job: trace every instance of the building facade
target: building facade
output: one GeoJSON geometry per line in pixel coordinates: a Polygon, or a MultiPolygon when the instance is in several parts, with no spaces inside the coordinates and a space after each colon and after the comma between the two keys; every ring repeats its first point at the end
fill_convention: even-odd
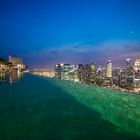
{"type": "Polygon", "coordinates": [[[134,68],[135,72],[140,72],[140,59],[136,59],[134,64],[134,68]]]}
{"type": "Polygon", "coordinates": [[[0,71],[4,70],[5,68],[6,70],[6,61],[4,59],[0,58],[0,71]]]}
{"type": "Polygon", "coordinates": [[[95,63],[93,63],[89,65],[89,80],[91,85],[94,85],[96,82],[96,74],[95,63]]]}
{"type": "Polygon", "coordinates": [[[21,58],[17,57],[15,57],[9,56],[9,61],[8,62],[13,64],[14,65],[18,65],[19,64],[23,65],[23,60],[21,58]]]}
{"type": "Polygon", "coordinates": [[[108,78],[112,78],[112,64],[111,60],[108,60],[106,68],[106,77],[108,78]]]}

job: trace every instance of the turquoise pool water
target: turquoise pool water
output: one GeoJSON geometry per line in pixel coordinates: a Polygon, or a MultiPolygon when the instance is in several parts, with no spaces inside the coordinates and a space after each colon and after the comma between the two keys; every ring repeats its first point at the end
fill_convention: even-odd
{"type": "Polygon", "coordinates": [[[140,138],[140,96],[138,95],[125,93],[108,89],[101,88],[84,85],[67,81],[62,81],[54,79],[45,78],[28,74],[26,74],[19,80],[14,78],[14,83],[9,79],[6,78],[0,82],[0,140],[134,140],[140,138]]]}

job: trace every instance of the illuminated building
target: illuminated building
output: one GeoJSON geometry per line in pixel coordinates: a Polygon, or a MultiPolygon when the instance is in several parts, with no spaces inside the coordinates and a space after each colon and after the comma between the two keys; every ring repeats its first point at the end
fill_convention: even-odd
{"type": "Polygon", "coordinates": [[[132,59],[128,58],[126,60],[126,69],[130,68],[131,66],[131,60],[132,59]]]}
{"type": "Polygon", "coordinates": [[[95,65],[93,62],[92,64],[88,64],[84,65],[83,64],[79,64],[77,68],[78,68],[78,76],[79,82],[89,84],[95,84],[95,77],[96,73],[95,69],[95,65]]]}
{"type": "Polygon", "coordinates": [[[61,68],[62,70],[61,75],[61,79],[70,80],[70,64],[61,64],[61,68]]]}
{"type": "Polygon", "coordinates": [[[116,84],[114,85],[119,86],[120,79],[120,75],[121,69],[114,69],[112,73],[113,84],[116,84]]]}
{"type": "Polygon", "coordinates": [[[55,65],[55,76],[57,79],[61,79],[61,73],[62,69],[61,71],[61,66],[62,65],[59,64],[55,65]]]}
{"type": "Polygon", "coordinates": [[[126,72],[127,71],[123,70],[120,72],[119,81],[119,86],[123,88],[126,88],[127,86],[127,79],[126,72]]]}
{"type": "Polygon", "coordinates": [[[140,78],[138,78],[136,79],[135,77],[134,82],[134,89],[139,91],[140,93],[140,78]]]}
{"type": "Polygon", "coordinates": [[[93,85],[94,85],[96,81],[95,77],[96,79],[96,75],[95,64],[93,63],[89,65],[89,76],[90,84],[93,85]]]}
{"type": "Polygon", "coordinates": [[[83,64],[78,64],[78,76],[79,82],[82,82],[82,76],[83,64]]]}
{"type": "Polygon", "coordinates": [[[9,56],[9,58],[8,62],[11,63],[13,69],[17,69],[24,70],[27,68],[24,64],[23,66],[23,60],[21,59],[22,58],[9,56]]]}
{"type": "Polygon", "coordinates": [[[108,78],[112,78],[112,65],[111,60],[108,60],[106,68],[106,77],[108,78]]]}
{"type": "Polygon", "coordinates": [[[33,73],[32,71],[33,74],[42,76],[51,78],[55,77],[55,73],[54,69],[33,69],[33,73]]]}
{"type": "Polygon", "coordinates": [[[70,80],[70,73],[71,67],[70,69],[70,64],[66,64],[60,63],[62,64],[57,64],[55,67],[55,77],[59,79],[70,80]]]}
{"type": "Polygon", "coordinates": [[[0,70],[4,70],[6,67],[6,61],[4,59],[0,58],[0,70]]]}
{"type": "Polygon", "coordinates": [[[70,73],[69,71],[70,76],[70,80],[77,82],[79,82],[78,71],[78,67],[79,69],[78,65],[72,65],[71,68],[70,73]]]}
{"type": "Polygon", "coordinates": [[[82,76],[81,82],[84,83],[86,83],[86,72],[85,67],[86,66],[82,65],[82,72],[81,76],[82,76]]]}
{"type": "Polygon", "coordinates": [[[75,82],[79,82],[78,73],[78,65],[74,65],[73,67],[74,73],[73,77],[75,78],[73,78],[75,82]]]}
{"type": "Polygon", "coordinates": [[[103,82],[103,74],[101,70],[102,69],[98,70],[97,69],[96,78],[96,85],[102,86],[103,82]]]}
{"type": "Polygon", "coordinates": [[[102,72],[102,67],[98,65],[97,72],[97,73],[102,72]]]}
{"type": "Polygon", "coordinates": [[[140,74],[139,69],[140,63],[140,59],[138,59],[135,61],[135,65],[133,70],[133,68],[131,65],[131,59],[126,59],[125,64],[125,68],[123,69],[112,69],[112,63],[110,59],[109,61],[108,59],[106,68],[102,68],[100,65],[96,70],[95,63],[87,64],[85,65],[81,64],[77,65],[63,64],[59,64],[55,66],[55,77],[59,79],[69,80],[77,82],[84,83],[90,85],[95,85],[107,87],[110,87],[121,90],[120,89],[128,91],[133,92],[133,91],[137,93],[140,91],[140,74]],[[135,69],[135,72],[134,70],[135,69]]]}
{"type": "Polygon", "coordinates": [[[139,91],[140,93],[140,59],[136,59],[135,63],[134,64],[134,69],[135,73],[134,78],[134,89],[139,91]]]}
{"type": "Polygon", "coordinates": [[[134,64],[135,77],[136,80],[140,79],[140,59],[136,59],[135,63],[134,64]]]}
{"type": "Polygon", "coordinates": [[[126,67],[125,72],[128,83],[133,83],[134,74],[133,73],[134,70],[131,64],[131,59],[127,58],[129,59],[126,59],[126,67]]]}
{"type": "Polygon", "coordinates": [[[134,83],[133,79],[134,81],[134,76],[133,67],[131,65],[131,59],[127,58],[129,59],[126,59],[126,65],[125,69],[121,71],[120,76],[120,82],[119,86],[123,88],[125,88],[131,90],[134,88],[134,84],[133,81],[134,83]]]}
{"type": "Polygon", "coordinates": [[[106,75],[103,79],[102,87],[103,86],[111,86],[113,82],[112,79],[112,65],[111,60],[108,60],[106,68],[106,75]]]}
{"type": "Polygon", "coordinates": [[[134,68],[135,72],[140,72],[140,59],[136,59],[136,60],[134,64],[134,68]]]}
{"type": "Polygon", "coordinates": [[[88,64],[87,64],[84,66],[85,70],[85,74],[86,84],[90,84],[90,73],[89,69],[90,65],[88,64]]]}
{"type": "Polygon", "coordinates": [[[15,57],[9,56],[9,63],[13,63],[11,64],[16,65],[23,64],[23,60],[21,58],[17,57],[15,57]]]}

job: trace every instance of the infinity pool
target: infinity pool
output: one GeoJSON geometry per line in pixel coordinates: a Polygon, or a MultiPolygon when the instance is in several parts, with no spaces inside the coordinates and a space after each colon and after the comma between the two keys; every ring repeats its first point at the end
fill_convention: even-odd
{"type": "Polygon", "coordinates": [[[17,80],[13,83],[6,78],[0,82],[0,140],[134,140],[140,138],[140,95],[131,94],[102,88],[89,86],[69,81],[64,81],[36,76],[30,74],[26,74],[19,80],[17,80]]]}

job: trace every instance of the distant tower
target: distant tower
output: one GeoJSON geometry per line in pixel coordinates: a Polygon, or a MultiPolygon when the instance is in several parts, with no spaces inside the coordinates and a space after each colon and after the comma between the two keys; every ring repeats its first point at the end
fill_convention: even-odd
{"type": "Polygon", "coordinates": [[[132,59],[128,58],[126,60],[126,69],[129,69],[131,66],[131,60],[132,59]]]}
{"type": "Polygon", "coordinates": [[[136,59],[136,60],[134,64],[134,69],[136,72],[140,72],[140,59],[136,59]]]}
{"type": "Polygon", "coordinates": [[[96,80],[95,78],[96,82],[96,86],[97,85],[101,86],[103,83],[103,74],[102,67],[100,66],[98,66],[97,70],[95,76],[96,74],[96,80]]]}
{"type": "Polygon", "coordinates": [[[111,60],[109,60],[107,61],[106,72],[106,77],[108,78],[112,78],[112,64],[111,60]]]}
{"type": "Polygon", "coordinates": [[[95,76],[96,72],[95,67],[95,63],[93,63],[89,65],[89,70],[90,80],[90,84],[95,84],[96,80],[95,79],[96,74],[95,76]]]}
{"type": "Polygon", "coordinates": [[[70,80],[70,64],[60,64],[61,66],[61,71],[62,69],[61,74],[61,79],[68,80],[70,80]]]}
{"type": "Polygon", "coordinates": [[[98,73],[102,73],[102,68],[99,64],[96,71],[98,73]]]}
{"type": "Polygon", "coordinates": [[[78,65],[74,65],[72,66],[73,74],[73,79],[75,82],[79,82],[78,71],[78,67],[79,69],[78,65]]]}
{"type": "Polygon", "coordinates": [[[81,83],[82,81],[82,79],[83,75],[82,77],[83,69],[83,64],[78,64],[78,78],[81,83]]]}
{"type": "Polygon", "coordinates": [[[131,60],[132,59],[128,58],[126,60],[126,77],[133,77],[133,68],[131,64],[131,60]]]}
{"type": "Polygon", "coordinates": [[[61,68],[61,64],[57,64],[56,66],[55,64],[55,76],[57,79],[61,79],[61,75],[62,69],[61,68]]]}

